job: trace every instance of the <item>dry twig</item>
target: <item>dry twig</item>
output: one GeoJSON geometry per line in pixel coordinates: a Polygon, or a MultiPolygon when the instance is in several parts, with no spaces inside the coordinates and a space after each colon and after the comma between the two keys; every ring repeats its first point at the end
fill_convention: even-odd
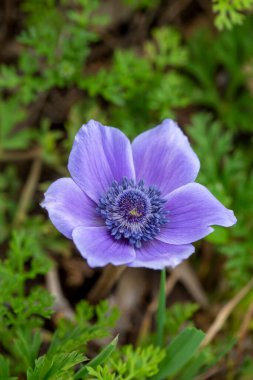
{"type": "Polygon", "coordinates": [[[253,319],[253,303],[251,303],[244,317],[240,328],[238,333],[237,352],[238,356],[238,360],[242,357],[245,344],[245,342],[248,332],[250,328],[250,325],[253,319]]]}
{"type": "Polygon", "coordinates": [[[239,331],[238,336],[239,341],[242,341],[246,336],[249,329],[250,324],[253,318],[253,303],[251,303],[249,308],[248,309],[242,322],[241,327],[239,331]]]}
{"type": "Polygon", "coordinates": [[[66,319],[74,320],[75,315],[70,305],[67,300],[64,296],[62,292],[59,278],[57,269],[53,268],[46,275],[46,284],[49,291],[53,296],[55,299],[54,305],[54,309],[56,313],[59,316],[63,315],[66,319]]]}
{"type": "Polygon", "coordinates": [[[190,262],[184,261],[182,264],[177,267],[176,267],[174,271],[176,272],[178,280],[180,280],[184,285],[187,290],[191,295],[199,304],[203,309],[207,308],[209,304],[208,299],[202,286],[195,272],[189,263],[190,262]]]}
{"type": "Polygon", "coordinates": [[[95,303],[100,299],[104,298],[109,292],[119,279],[126,268],[126,266],[119,266],[115,267],[111,265],[109,265],[103,270],[102,274],[97,282],[88,295],[88,299],[91,303],[95,303]]]}
{"type": "Polygon", "coordinates": [[[33,198],[40,175],[41,171],[42,163],[40,156],[34,160],[34,161],[32,165],[26,182],[24,186],[21,194],[19,203],[13,224],[15,226],[21,224],[24,220],[26,216],[30,203],[31,199],[33,198]]]}
{"type": "Polygon", "coordinates": [[[16,150],[17,151],[0,151],[0,162],[7,162],[24,161],[38,158],[41,154],[41,151],[39,147],[37,147],[32,149],[24,151],[20,151],[16,150]]]}
{"type": "Polygon", "coordinates": [[[201,344],[202,348],[208,345],[215,337],[220,330],[221,330],[225,323],[228,318],[233,311],[234,309],[245,296],[252,290],[253,286],[253,279],[252,279],[241,289],[239,293],[236,294],[234,298],[233,298],[223,307],[222,308],[218,314],[215,320],[208,330],[204,339],[201,344]]]}

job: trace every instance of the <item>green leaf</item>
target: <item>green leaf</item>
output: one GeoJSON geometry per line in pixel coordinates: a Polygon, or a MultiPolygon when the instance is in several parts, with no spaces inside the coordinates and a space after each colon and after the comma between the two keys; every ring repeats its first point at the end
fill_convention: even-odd
{"type": "Polygon", "coordinates": [[[0,151],[6,149],[22,149],[27,148],[32,137],[31,131],[27,127],[20,130],[15,130],[15,126],[25,120],[26,114],[25,110],[21,107],[17,98],[13,96],[13,98],[6,100],[0,99],[0,151]]]}
{"type": "Polygon", "coordinates": [[[173,304],[170,308],[166,309],[165,326],[165,335],[171,337],[171,339],[175,337],[181,330],[182,332],[182,328],[191,327],[192,325],[192,321],[194,313],[198,310],[199,306],[199,305],[193,303],[189,303],[188,302],[184,303],[177,303],[173,304]]]}
{"type": "Polygon", "coordinates": [[[34,335],[28,328],[22,330],[20,329],[17,330],[17,338],[14,342],[15,347],[19,355],[23,360],[26,366],[29,367],[29,366],[33,367],[34,365],[35,359],[37,358],[38,354],[41,344],[41,336],[40,332],[36,332],[34,335]]]}
{"type": "Polygon", "coordinates": [[[18,380],[18,378],[16,377],[11,377],[10,374],[10,363],[8,359],[1,355],[0,356],[0,380],[18,380]]]}
{"type": "Polygon", "coordinates": [[[206,362],[207,361],[206,356],[204,352],[199,352],[201,353],[191,360],[190,363],[187,364],[182,372],[180,372],[180,380],[194,380],[199,372],[201,368],[206,362]]]}
{"type": "Polygon", "coordinates": [[[103,380],[113,380],[111,379],[121,380],[125,379],[130,380],[145,380],[157,374],[159,369],[159,365],[165,357],[165,350],[151,345],[144,347],[135,347],[128,345],[117,349],[109,359],[102,366],[100,365],[95,368],[88,367],[89,375],[91,375],[92,379],[103,380]]]}
{"type": "Polygon", "coordinates": [[[233,25],[239,25],[243,22],[244,16],[243,12],[245,12],[251,8],[253,4],[253,0],[213,0],[213,10],[216,14],[215,24],[219,30],[226,29],[231,29],[233,25]]]}
{"type": "Polygon", "coordinates": [[[70,353],[58,354],[52,356],[48,355],[41,356],[40,358],[35,361],[35,369],[29,368],[27,372],[27,380],[56,380],[65,378],[67,379],[72,378],[68,375],[70,375],[70,370],[75,366],[80,363],[84,361],[85,359],[84,355],[75,351],[70,353]]]}
{"type": "Polygon", "coordinates": [[[82,368],[75,374],[74,379],[79,379],[88,374],[88,367],[94,368],[103,363],[109,358],[116,348],[118,340],[118,336],[116,336],[110,344],[105,347],[102,351],[85,366],[82,368]]]}
{"type": "Polygon", "coordinates": [[[179,370],[193,357],[199,346],[204,337],[204,333],[198,329],[192,328],[188,328],[179,334],[170,344],[167,349],[166,355],[160,366],[160,369],[157,375],[156,375],[151,379],[156,380],[162,380],[170,376],[175,374],[179,370]]]}

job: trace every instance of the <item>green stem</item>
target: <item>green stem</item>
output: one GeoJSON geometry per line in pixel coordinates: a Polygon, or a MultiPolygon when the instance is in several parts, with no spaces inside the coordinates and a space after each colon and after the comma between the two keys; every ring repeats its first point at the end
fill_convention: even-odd
{"type": "Polygon", "coordinates": [[[166,293],[165,289],[166,285],[166,269],[163,269],[161,272],[160,284],[159,297],[158,301],[157,322],[157,333],[156,342],[158,346],[162,346],[163,345],[164,337],[164,325],[165,321],[166,301],[166,293]]]}

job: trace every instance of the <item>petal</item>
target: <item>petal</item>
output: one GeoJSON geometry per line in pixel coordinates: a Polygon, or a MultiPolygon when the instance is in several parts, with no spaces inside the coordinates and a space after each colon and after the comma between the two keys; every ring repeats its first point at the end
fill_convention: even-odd
{"type": "Polygon", "coordinates": [[[155,239],[149,242],[145,242],[142,247],[136,250],[136,259],[128,266],[135,267],[144,267],[154,269],[162,269],[165,267],[174,267],[181,263],[185,259],[189,257],[194,251],[194,246],[190,245],[173,245],[162,242],[155,239]]]}
{"type": "Polygon", "coordinates": [[[115,128],[105,126],[93,120],[91,120],[79,130],[75,138],[72,150],[70,154],[68,166],[69,171],[72,177],[79,187],[92,199],[96,202],[108,189],[114,180],[121,181],[124,176],[135,179],[135,175],[131,148],[131,144],[125,135],[119,130],[115,128]]]}
{"type": "Polygon", "coordinates": [[[116,265],[120,265],[127,264],[135,259],[135,252],[133,247],[126,243],[121,242],[114,239],[109,233],[106,227],[78,227],[74,229],[72,234],[74,242],[83,257],[86,258],[90,267],[99,267],[104,266],[110,263],[116,265]]]}
{"type": "Polygon", "coordinates": [[[185,244],[193,242],[202,238],[212,232],[214,229],[209,226],[214,225],[218,225],[226,227],[232,226],[236,221],[233,211],[227,209],[211,194],[207,188],[197,183],[191,183],[176,190],[167,196],[167,202],[165,207],[169,212],[169,221],[161,230],[157,238],[162,241],[173,244],[185,244]]]}
{"type": "Polygon", "coordinates": [[[200,164],[196,155],[193,151],[186,137],[176,123],[169,119],[166,119],[157,127],[141,134],[133,141],[132,146],[137,180],[143,179],[146,185],[155,185],[161,190],[163,194],[167,194],[177,188],[190,182],[193,182],[197,176],[199,170],[200,164]]]}
{"type": "Polygon", "coordinates": [[[47,210],[50,218],[55,227],[64,235],[68,238],[72,239],[72,230],[78,226],[97,226],[101,225],[100,219],[96,212],[96,204],[87,197],[71,178],[63,178],[56,181],[50,186],[45,194],[45,199],[40,205],[47,210]]]}

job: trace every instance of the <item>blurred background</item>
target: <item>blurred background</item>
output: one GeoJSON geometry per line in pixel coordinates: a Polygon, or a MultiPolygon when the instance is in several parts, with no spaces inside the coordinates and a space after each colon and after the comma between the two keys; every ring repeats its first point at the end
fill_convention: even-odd
{"type": "MultiPolygon", "coordinates": [[[[173,272],[169,272],[167,281],[168,309],[165,331],[173,336],[184,323],[193,324],[207,332],[209,348],[205,357],[206,363],[218,352],[224,352],[222,359],[211,371],[206,370],[204,379],[253,379],[253,259],[253,180],[252,171],[253,153],[252,142],[253,120],[253,1],[194,0],[1,0],[0,9],[0,256],[5,260],[11,247],[21,247],[28,252],[30,247],[36,259],[32,273],[28,262],[25,267],[30,274],[26,279],[27,293],[37,284],[47,288],[57,299],[55,312],[71,315],[76,304],[83,299],[89,299],[92,304],[105,297],[111,305],[117,305],[121,313],[116,329],[120,334],[120,344],[140,342],[152,333],[160,273],[151,270],[118,268],[90,269],[72,244],[56,231],[39,205],[49,184],[63,176],[69,176],[66,165],[75,134],[82,124],[92,118],[121,129],[132,139],[140,132],[159,124],[164,118],[170,117],[177,121],[188,136],[202,163],[198,181],[207,186],[225,206],[235,211],[238,223],[231,229],[216,228],[214,233],[196,244],[196,253],[173,272]],[[218,314],[218,328],[211,330],[218,314]]],[[[0,333],[7,339],[0,352],[5,351],[9,341],[3,324],[0,333]]],[[[57,320],[44,325],[45,330],[54,330],[57,320]]],[[[6,285],[3,274],[0,270],[0,282],[2,290],[6,285]]],[[[12,288],[7,296],[11,298],[16,291],[12,288]]]]}

